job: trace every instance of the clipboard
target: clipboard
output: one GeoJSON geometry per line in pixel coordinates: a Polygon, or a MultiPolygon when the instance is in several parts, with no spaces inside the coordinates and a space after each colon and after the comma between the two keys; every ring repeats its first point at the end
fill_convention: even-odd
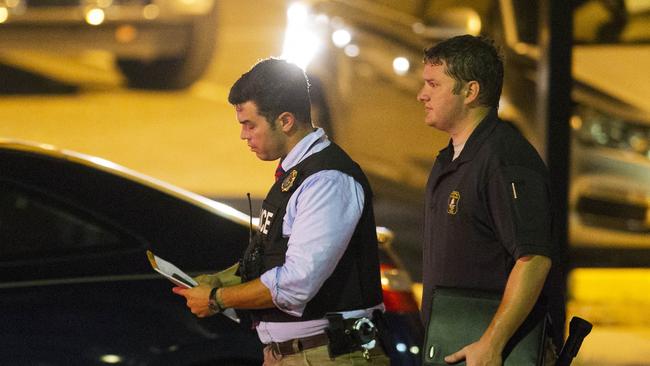
{"type": "Polygon", "coordinates": [[[175,284],[187,288],[191,288],[197,286],[198,284],[192,277],[188,275],[173,264],[155,255],[148,249],[146,252],[149,261],[153,269],[168,279],[175,284]]]}

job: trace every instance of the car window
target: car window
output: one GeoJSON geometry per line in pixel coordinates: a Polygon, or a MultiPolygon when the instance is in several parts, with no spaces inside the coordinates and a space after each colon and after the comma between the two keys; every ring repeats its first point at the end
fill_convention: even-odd
{"type": "Polygon", "coordinates": [[[82,252],[89,252],[110,247],[121,247],[120,237],[98,223],[89,215],[37,193],[21,188],[6,184],[0,184],[0,242],[3,259],[37,258],[46,256],[72,254],[82,252]]]}

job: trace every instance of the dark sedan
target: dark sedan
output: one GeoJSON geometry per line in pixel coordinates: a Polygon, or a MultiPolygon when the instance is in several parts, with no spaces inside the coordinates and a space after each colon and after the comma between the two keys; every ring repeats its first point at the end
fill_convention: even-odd
{"type": "MultiPolygon", "coordinates": [[[[221,315],[199,320],[190,313],[181,299],[171,293],[172,284],[152,270],[145,253],[148,249],[193,275],[225,268],[238,260],[249,235],[249,217],[231,207],[145,176],[102,159],[59,149],[46,145],[0,139],[0,325],[0,360],[7,365],[92,365],[115,364],[144,365],[200,365],[204,364],[261,365],[261,346],[254,331],[221,315]]],[[[382,247],[382,276],[389,320],[394,331],[396,347],[391,352],[396,363],[417,363],[422,328],[417,319],[417,309],[410,290],[410,280],[390,250],[391,233],[380,228],[378,232],[382,247]]]]}

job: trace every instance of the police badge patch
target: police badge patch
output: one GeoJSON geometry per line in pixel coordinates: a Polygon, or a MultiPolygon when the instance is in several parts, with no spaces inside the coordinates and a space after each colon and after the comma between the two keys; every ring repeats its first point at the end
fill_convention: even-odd
{"type": "Polygon", "coordinates": [[[452,191],[450,194],[448,202],[448,208],[447,210],[448,214],[454,215],[456,214],[458,210],[458,206],[460,197],[460,193],[457,191],[452,191]]]}
{"type": "Polygon", "coordinates": [[[296,179],[298,174],[297,170],[293,169],[288,174],[286,178],[282,181],[281,188],[282,192],[286,192],[290,190],[292,187],[296,179]]]}

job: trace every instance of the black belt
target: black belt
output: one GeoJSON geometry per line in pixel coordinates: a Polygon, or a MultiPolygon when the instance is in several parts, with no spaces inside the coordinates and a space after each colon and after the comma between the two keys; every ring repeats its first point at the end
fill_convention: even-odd
{"type": "Polygon", "coordinates": [[[274,342],[268,343],[274,353],[279,354],[284,356],[293,354],[301,352],[304,350],[326,345],[329,343],[329,337],[324,333],[312,336],[303,338],[298,338],[282,342],[274,342]]]}

